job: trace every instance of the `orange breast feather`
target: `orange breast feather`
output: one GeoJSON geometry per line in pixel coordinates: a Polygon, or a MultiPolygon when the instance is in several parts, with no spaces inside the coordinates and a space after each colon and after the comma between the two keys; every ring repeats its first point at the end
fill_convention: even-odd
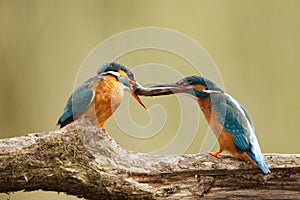
{"type": "Polygon", "coordinates": [[[95,108],[98,121],[100,127],[103,127],[108,118],[110,117],[120,104],[122,100],[123,96],[123,88],[120,87],[120,83],[117,81],[115,77],[111,76],[106,76],[106,80],[104,81],[98,81],[96,88],[95,101],[95,108]]]}
{"type": "Polygon", "coordinates": [[[84,113],[84,117],[85,116],[92,120],[92,124],[101,127],[103,127],[105,123],[121,103],[123,96],[123,87],[121,83],[113,76],[105,76],[105,80],[100,80],[96,82],[91,85],[94,89],[95,90],[95,94],[94,101],[84,113]]]}
{"type": "Polygon", "coordinates": [[[252,163],[252,164],[256,165],[249,157],[246,153],[240,153],[236,147],[234,143],[234,136],[225,130],[217,117],[216,113],[214,110],[213,105],[210,110],[210,100],[209,98],[205,98],[203,99],[198,99],[198,103],[200,107],[203,112],[205,117],[216,137],[217,137],[221,152],[222,151],[226,151],[235,157],[241,159],[245,160],[252,163]]]}

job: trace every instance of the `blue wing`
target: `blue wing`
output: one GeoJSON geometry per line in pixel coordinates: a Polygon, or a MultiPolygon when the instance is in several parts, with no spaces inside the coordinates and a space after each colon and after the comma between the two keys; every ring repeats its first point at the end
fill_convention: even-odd
{"type": "Polygon", "coordinates": [[[264,173],[269,173],[270,171],[268,167],[264,161],[257,139],[254,133],[253,125],[249,115],[245,110],[235,99],[225,93],[224,95],[216,95],[212,101],[217,114],[217,116],[226,131],[234,136],[234,143],[240,152],[246,152],[251,159],[256,162],[259,167],[261,168],[264,173]]]}
{"type": "Polygon", "coordinates": [[[248,125],[248,123],[250,123],[245,115],[241,109],[231,100],[229,96],[225,95],[219,95],[215,97],[219,99],[213,104],[220,122],[224,127],[227,132],[232,134],[234,137],[234,143],[241,152],[247,151],[250,147],[250,139],[249,141],[250,131],[248,125]]]}
{"type": "Polygon", "coordinates": [[[68,120],[74,121],[73,120],[73,116],[77,114],[81,113],[90,105],[93,100],[94,96],[95,93],[93,89],[89,87],[92,81],[97,80],[96,78],[92,78],[87,81],[82,85],[75,90],[69,98],[63,112],[58,121],[58,122],[61,126],[62,127],[66,125],[68,120]]]}
{"type": "Polygon", "coordinates": [[[249,122],[253,130],[254,130],[254,126],[251,118],[245,109],[241,104],[240,106],[241,108],[245,114],[245,115],[249,122]]]}

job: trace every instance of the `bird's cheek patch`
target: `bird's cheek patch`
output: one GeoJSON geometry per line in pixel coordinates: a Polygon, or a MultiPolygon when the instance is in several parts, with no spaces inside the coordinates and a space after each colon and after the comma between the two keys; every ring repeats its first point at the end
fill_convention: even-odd
{"type": "Polygon", "coordinates": [[[199,91],[200,92],[202,92],[205,88],[206,87],[201,85],[197,85],[195,86],[191,86],[191,88],[199,91]]]}
{"type": "Polygon", "coordinates": [[[119,70],[118,72],[120,77],[124,77],[128,78],[127,74],[122,70],[119,70]]]}

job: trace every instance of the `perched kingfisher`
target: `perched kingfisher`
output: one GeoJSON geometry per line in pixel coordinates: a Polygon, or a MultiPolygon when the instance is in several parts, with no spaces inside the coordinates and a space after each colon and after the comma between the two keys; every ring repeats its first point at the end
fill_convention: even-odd
{"type": "Polygon", "coordinates": [[[147,90],[137,90],[137,94],[147,96],[154,96],[171,94],[176,93],[186,93],[196,98],[200,107],[204,114],[204,115],[212,130],[218,139],[219,146],[219,151],[215,152],[208,152],[216,158],[220,158],[219,154],[223,151],[226,151],[235,157],[249,162],[257,166],[265,173],[270,173],[270,171],[264,160],[259,144],[254,132],[254,128],[250,117],[244,108],[235,99],[225,92],[215,83],[205,78],[198,76],[191,76],[180,80],[175,83],[153,86],[147,90]],[[161,90],[164,86],[167,90],[161,90]],[[155,88],[159,88],[156,91],[155,88]]]}
{"type": "Polygon", "coordinates": [[[144,105],[140,99],[134,92],[137,82],[135,81],[133,73],[124,65],[119,63],[114,62],[110,62],[100,66],[97,72],[97,75],[89,79],[76,89],[69,98],[63,112],[58,121],[58,124],[61,128],[81,117],[90,119],[93,125],[103,128],[107,120],[113,113],[121,103],[123,96],[123,89],[129,89],[133,97],[146,109],[145,105],[144,105]]]}

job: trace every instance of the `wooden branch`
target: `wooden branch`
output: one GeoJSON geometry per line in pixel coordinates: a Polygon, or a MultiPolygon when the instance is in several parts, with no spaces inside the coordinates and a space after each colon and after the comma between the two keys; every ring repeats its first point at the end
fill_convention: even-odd
{"type": "Polygon", "coordinates": [[[226,155],[220,160],[206,154],[188,155],[154,155],[138,153],[122,149],[115,141],[102,130],[91,126],[86,122],[75,122],[63,129],[47,133],[30,134],[25,136],[0,140],[0,192],[5,193],[23,190],[28,191],[38,190],[63,192],[90,200],[130,198],[143,199],[180,199],[184,198],[189,199],[201,198],[208,199],[220,198],[224,200],[228,197],[239,198],[296,199],[300,198],[300,154],[266,154],[265,158],[273,173],[265,175],[257,168],[226,155]]]}

